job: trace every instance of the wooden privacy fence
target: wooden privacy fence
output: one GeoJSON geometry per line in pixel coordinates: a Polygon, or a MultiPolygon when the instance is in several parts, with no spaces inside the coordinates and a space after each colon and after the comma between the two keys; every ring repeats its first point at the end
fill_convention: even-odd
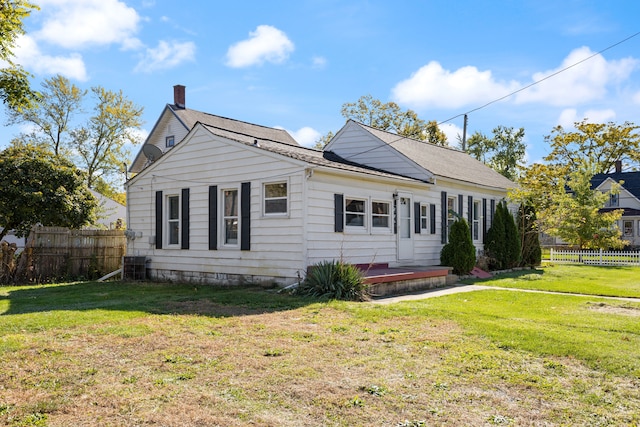
{"type": "Polygon", "coordinates": [[[31,231],[24,252],[19,263],[27,268],[22,273],[27,281],[46,281],[57,278],[96,278],[120,268],[123,257],[126,251],[126,237],[123,230],[72,230],[60,227],[36,227],[31,231]]]}
{"type": "Polygon", "coordinates": [[[606,266],[640,266],[640,251],[602,251],[557,250],[551,248],[550,255],[550,261],[556,263],[579,263],[591,265],[606,266]]]}

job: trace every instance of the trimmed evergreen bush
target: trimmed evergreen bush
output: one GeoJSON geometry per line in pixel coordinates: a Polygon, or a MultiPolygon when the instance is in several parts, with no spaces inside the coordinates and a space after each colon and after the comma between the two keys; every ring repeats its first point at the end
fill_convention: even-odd
{"type": "Polygon", "coordinates": [[[337,299],[341,300],[362,301],[369,299],[367,289],[367,285],[363,283],[363,274],[356,266],[339,261],[323,261],[311,267],[305,279],[298,287],[297,292],[302,295],[311,296],[318,298],[337,299]]]}
{"type": "Polygon", "coordinates": [[[505,257],[505,241],[506,243],[505,228],[503,218],[500,207],[500,203],[496,208],[491,226],[487,232],[486,240],[484,244],[485,254],[490,258],[489,267],[494,270],[499,270],[503,268],[503,264],[505,257]]]}
{"type": "Polygon", "coordinates": [[[537,219],[535,209],[531,204],[525,204],[520,206],[518,213],[518,226],[520,237],[522,243],[521,252],[521,265],[524,266],[532,267],[540,265],[541,261],[541,249],[538,230],[536,222],[537,219]]]}
{"type": "Polygon", "coordinates": [[[449,242],[443,248],[441,252],[440,259],[442,265],[448,266],[453,268],[453,273],[461,275],[467,274],[474,268],[476,261],[476,250],[473,244],[469,226],[467,222],[464,218],[458,218],[452,225],[449,236],[449,242]]]}
{"type": "Polygon", "coordinates": [[[485,242],[485,254],[490,257],[492,269],[501,269],[512,268],[518,265],[521,257],[520,238],[514,219],[509,211],[505,202],[501,201],[496,207],[492,225],[487,233],[487,238],[485,242]]]}

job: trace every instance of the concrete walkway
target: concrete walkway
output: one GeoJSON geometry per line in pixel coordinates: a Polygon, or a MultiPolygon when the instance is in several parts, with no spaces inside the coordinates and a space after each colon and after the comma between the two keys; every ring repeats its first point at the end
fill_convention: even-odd
{"type": "Polygon", "coordinates": [[[584,294],[535,290],[495,287],[480,285],[473,285],[457,284],[449,287],[433,289],[411,294],[378,298],[370,301],[377,304],[389,304],[404,301],[418,300],[443,296],[452,294],[488,290],[498,290],[537,293],[554,294],[572,296],[577,296],[595,298],[600,298],[640,303],[640,298],[603,296],[584,294]]]}

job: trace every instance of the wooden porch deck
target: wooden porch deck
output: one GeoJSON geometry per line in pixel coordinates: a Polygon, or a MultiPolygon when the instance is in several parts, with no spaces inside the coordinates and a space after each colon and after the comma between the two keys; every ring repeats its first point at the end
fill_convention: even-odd
{"type": "Polygon", "coordinates": [[[364,277],[364,283],[368,284],[370,294],[375,297],[414,292],[414,291],[431,289],[446,286],[453,283],[457,280],[457,276],[452,275],[451,268],[443,266],[421,266],[389,267],[388,264],[375,264],[373,265],[356,265],[362,270],[364,277]]]}

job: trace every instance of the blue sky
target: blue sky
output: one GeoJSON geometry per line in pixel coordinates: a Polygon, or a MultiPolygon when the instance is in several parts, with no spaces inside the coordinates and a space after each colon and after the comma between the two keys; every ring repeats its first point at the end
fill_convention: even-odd
{"type": "MultiPolygon", "coordinates": [[[[144,132],[149,132],[165,105],[173,101],[173,84],[186,85],[186,107],[249,122],[287,129],[302,145],[310,145],[321,135],[339,129],[345,122],[340,113],[341,105],[369,94],[385,102],[392,101],[417,112],[422,119],[441,122],[477,108],[611,46],[639,32],[640,1],[428,1],[239,1],[97,0],[33,0],[42,7],[25,21],[27,35],[21,38],[15,51],[17,61],[33,74],[36,89],[44,78],[60,73],[84,89],[99,85],[112,90],[122,90],[127,97],[144,108],[144,132]]],[[[525,129],[528,162],[538,161],[549,152],[544,139],[557,124],[568,128],[585,118],[593,122],[640,122],[640,34],[544,82],[469,114],[468,134],[479,131],[489,135],[496,125],[525,129]]],[[[462,133],[463,117],[458,117],[441,126],[454,146],[456,134],[462,133]]],[[[21,130],[15,126],[2,128],[0,147],[5,146],[21,130]]]]}

